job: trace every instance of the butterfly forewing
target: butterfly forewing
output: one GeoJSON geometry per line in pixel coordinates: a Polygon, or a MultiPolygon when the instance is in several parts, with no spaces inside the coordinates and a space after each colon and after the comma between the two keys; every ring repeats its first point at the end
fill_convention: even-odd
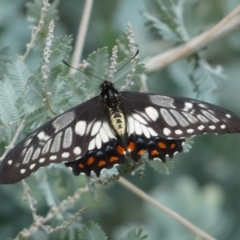
{"type": "Polygon", "coordinates": [[[119,93],[122,106],[124,109],[125,114],[128,124],[129,129],[128,130],[129,134],[133,133],[137,134],[142,133],[145,137],[154,136],[160,136],[166,139],[183,139],[187,137],[191,137],[197,135],[201,135],[207,133],[223,134],[230,133],[240,133],[240,119],[232,113],[226,110],[205,102],[195,100],[186,98],[174,97],[142,93],[133,93],[123,92],[119,93]]]}
{"type": "Polygon", "coordinates": [[[113,132],[109,126],[107,120],[104,107],[99,97],[96,97],[58,116],[45,124],[36,130],[29,136],[18,144],[6,157],[2,163],[0,169],[0,183],[12,183],[17,182],[35,172],[39,167],[47,165],[51,163],[58,163],[64,161],[71,162],[82,157],[86,152],[96,148],[101,148],[102,143],[115,138],[113,132]]]}

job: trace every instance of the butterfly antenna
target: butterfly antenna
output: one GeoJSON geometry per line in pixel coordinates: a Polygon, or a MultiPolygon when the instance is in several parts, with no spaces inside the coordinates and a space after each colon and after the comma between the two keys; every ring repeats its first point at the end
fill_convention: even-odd
{"type": "MultiPolygon", "coordinates": [[[[101,78],[94,75],[90,73],[87,73],[83,71],[80,69],[74,67],[69,64],[65,61],[63,59],[63,63],[67,66],[71,68],[81,72],[85,74],[93,77],[100,80],[104,81],[105,80],[101,78]]],[[[111,79],[112,79],[113,76],[122,69],[128,64],[129,64],[129,62],[137,56],[139,52],[139,50],[137,50],[137,51],[134,55],[134,56],[129,59],[126,63],[113,74],[112,75],[112,76],[108,78],[111,79]]]]}
{"type": "Polygon", "coordinates": [[[114,75],[120,71],[122,69],[128,64],[138,55],[139,51],[138,49],[135,54],[132,56],[134,57],[132,57],[120,68],[113,74],[108,78],[111,79],[112,79],[114,75]]]}
{"type": "Polygon", "coordinates": [[[94,75],[90,73],[85,72],[80,69],[74,67],[69,64],[65,61],[63,59],[63,63],[67,66],[71,68],[81,72],[85,74],[93,77],[102,81],[103,81],[105,80],[101,78],[94,75]]]}

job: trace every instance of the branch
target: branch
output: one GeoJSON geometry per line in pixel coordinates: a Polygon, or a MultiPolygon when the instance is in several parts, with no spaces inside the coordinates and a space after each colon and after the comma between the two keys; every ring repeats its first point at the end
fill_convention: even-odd
{"type": "Polygon", "coordinates": [[[31,226],[27,229],[24,229],[20,232],[18,234],[14,240],[18,240],[21,239],[20,236],[23,237],[28,238],[33,234],[39,230],[39,228],[41,228],[45,230],[48,234],[55,232],[60,231],[65,229],[74,222],[77,221],[78,217],[86,210],[86,207],[84,207],[75,213],[74,216],[63,222],[60,226],[54,227],[48,226],[50,225],[45,225],[46,223],[47,222],[55,217],[60,213],[66,210],[67,206],[76,202],[81,196],[81,194],[89,191],[88,187],[82,188],[77,189],[74,194],[73,196],[70,196],[65,199],[60,203],[58,207],[52,207],[49,211],[45,218],[36,214],[36,210],[35,206],[36,204],[36,200],[30,196],[30,189],[28,185],[27,185],[25,181],[22,181],[23,186],[24,190],[24,200],[26,200],[27,201],[33,216],[34,221],[31,226]]]}
{"type": "MultiPolygon", "coordinates": [[[[93,0],[85,0],[85,4],[83,12],[81,21],[79,26],[78,33],[74,49],[72,63],[71,61],[71,66],[78,66],[79,61],[80,62],[82,55],[83,48],[86,36],[87,29],[91,13],[92,6],[93,4],[93,0]]],[[[70,73],[72,74],[76,71],[74,69],[70,69],[70,73]]]]}
{"type": "Polygon", "coordinates": [[[158,202],[154,199],[138,188],[123,178],[121,177],[119,180],[120,184],[121,184],[125,187],[130,190],[138,196],[156,207],[162,211],[166,213],[173,218],[189,229],[197,235],[207,240],[215,240],[214,238],[209,235],[205,232],[198,228],[190,222],[185,219],[181,216],[175,212],[171,210],[165,206],[158,202]]]}
{"type": "Polygon", "coordinates": [[[151,58],[147,61],[145,66],[147,72],[155,71],[166,66],[175,61],[179,59],[187,56],[203,47],[216,40],[225,36],[229,36],[229,34],[235,31],[240,28],[240,16],[236,16],[240,11],[240,5],[229,14],[219,22],[219,23],[209,30],[193,38],[185,44],[179,46],[166,51],[156,56],[151,58]]]}
{"type": "Polygon", "coordinates": [[[9,150],[13,149],[14,146],[18,138],[19,134],[20,134],[23,127],[24,126],[25,118],[23,118],[20,124],[17,129],[15,134],[12,140],[8,146],[7,146],[5,151],[1,157],[0,160],[0,162],[4,159],[9,151],[9,150]]]}
{"type": "Polygon", "coordinates": [[[34,47],[37,37],[37,36],[42,29],[44,25],[44,19],[49,9],[50,5],[48,1],[49,0],[42,0],[43,8],[42,6],[40,18],[38,25],[33,27],[32,32],[30,43],[29,42],[26,46],[26,51],[21,58],[24,61],[29,54],[31,49],[34,47]]]}

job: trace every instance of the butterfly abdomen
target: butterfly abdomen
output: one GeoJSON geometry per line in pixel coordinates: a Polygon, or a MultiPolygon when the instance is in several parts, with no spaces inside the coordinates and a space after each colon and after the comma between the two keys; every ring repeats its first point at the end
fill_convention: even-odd
{"type": "Polygon", "coordinates": [[[109,108],[109,116],[110,122],[114,130],[120,138],[124,138],[126,131],[126,124],[123,112],[118,108],[120,107],[117,107],[113,108],[109,108]]]}

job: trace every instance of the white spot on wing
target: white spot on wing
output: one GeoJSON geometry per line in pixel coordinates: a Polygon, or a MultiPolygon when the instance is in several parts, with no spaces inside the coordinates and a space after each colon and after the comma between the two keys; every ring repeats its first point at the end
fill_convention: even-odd
{"type": "Polygon", "coordinates": [[[164,135],[169,136],[171,132],[171,130],[167,128],[164,128],[163,131],[164,135]]]}
{"type": "Polygon", "coordinates": [[[76,155],[80,155],[81,153],[81,148],[78,146],[74,148],[73,153],[76,155]]]}
{"type": "Polygon", "coordinates": [[[95,147],[95,139],[92,139],[89,144],[88,149],[89,150],[93,150],[95,147]]]}
{"type": "Polygon", "coordinates": [[[188,134],[189,133],[193,133],[195,131],[192,129],[187,129],[188,134]]]}
{"type": "Polygon", "coordinates": [[[39,132],[37,136],[40,141],[46,141],[51,137],[49,136],[42,131],[40,132],[39,132]]]}
{"type": "Polygon", "coordinates": [[[8,162],[8,165],[12,165],[13,160],[8,160],[7,164],[8,162]]]}
{"type": "Polygon", "coordinates": [[[98,134],[95,139],[96,143],[96,146],[99,150],[101,148],[102,144],[101,138],[99,134],[98,134]]]}
{"type": "Polygon", "coordinates": [[[42,154],[46,154],[49,150],[49,148],[51,143],[51,139],[47,142],[46,143],[44,146],[42,150],[42,154]]]}
{"type": "Polygon", "coordinates": [[[210,125],[209,128],[213,130],[216,129],[216,126],[212,125],[210,125]]]}
{"type": "Polygon", "coordinates": [[[61,139],[62,133],[63,132],[59,132],[55,137],[52,144],[50,152],[55,153],[53,152],[58,152],[60,148],[61,139]]]}
{"type": "Polygon", "coordinates": [[[65,149],[70,147],[72,143],[73,139],[73,131],[71,127],[69,127],[65,130],[63,140],[63,148],[65,148],[65,149]]]}
{"type": "Polygon", "coordinates": [[[149,132],[151,135],[152,136],[158,136],[158,134],[151,128],[149,127],[147,128],[149,132]]]}
{"type": "Polygon", "coordinates": [[[109,139],[107,134],[103,128],[104,127],[102,127],[99,132],[99,134],[103,143],[106,143],[109,139]]]}
{"type": "Polygon", "coordinates": [[[45,160],[45,158],[40,158],[39,161],[39,163],[43,163],[45,160]]]}
{"type": "Polygon", "coordinates": [[[222,129],[225,129],[226,127],[227,126],[223,124],[219,127],[222,129]]]}
{"type": "Polygon", "coordinates": [[[72,111],[68,112],[67,112],[60,116],[58,118],[53,121],[52,125],[55,129],[55,133],[57,132],[68,125],[73,121],[75,117],[75,113],[72,111]]]}
{"type": "Polygon", "coordinates": [[[148,116],[148,118],[149,116],[151,120],[156,121],[158,119],[159,115],[158,111],[154,108],[152,107],[147,107],[146,106],[145,111],[148,116]]]}
{"type": "Polygon", "coordinates": [[[27,164],[29,161],[32,155],[33,151],[33,147],[30,147],[27,151],[25,155],[23,160],[23,164],[27,164]]]}
{"type": "Polygon", "coordinates": [[[94,136],[98,133],[101,126],[101,122],[100,121],[96,121],[94,124],[91,132],[91,136],[94,136]]]}
{"type": "Polygon", "coordinates": [[[172,109],[170,111],[174,116],[181,126],[185,127],[189,125],[188,121],[177,111],[172,109]]]}
{"type": "Polygon", "coordinates": [[[228,118],[231,118],[231,115],[229,114],[224,115],[228,118]]]}
{"type": "Polygon", "coordinates": [[[177,129],[176,131],[175,129],[175,134],[180,135],[184,132],[183,131],[179,129],[177,129]]]}
{"type": "Polygon", "coordinates": [[[56,160],[57,158],[57,156],[56,155],[52,155],[52,157],[51,155],[49,159],[52,160],[56,160]]]}
{"type": "Polygon", "coordinates": [[[29,138],[24,144],[24,147],[26,147],[31,143],[32,139],[33,138],[29,138]]]}
{"type": "Polygon", "coordinates": [[[134,134],[134,119],[133,118],[129,116],[127,119],[128,123],[128,132],[130,136],[133,132],[134,134]]]}
{"type": "Polygon", "coordinates": [[[203,125],[202,125],[198,126],[199,131],[200,130],[202,130],[206,127],[203,125]]]}
{"type": "Polygon", "coordinates": [[[102,125],[102,129],[103,128],[110,139],[112,138],[115,139],[116,138],[114,134],[113,135],[113,130],[110,128],[108,123],[106,122],[105,121],[102,125]]]}
{"type": "Polygon", "coordinates": [[[187,119],[190,123],[194,123],[198,122],[197,118],[196,118],[189,113],[185,112],[182,112],[182,113],[187,119]]]}
{"type": "Polygon", "coordinates": [[[142,131],[141,126],[139,122],[135,120],[134,123],[134,129],[136,134],[141,135],[142,133],[142,131]]]}
{"type": "Polygon", "coordinates": [[[23,174],[27,171],[25,169],[21,169],[20,172],[22,174],[23,174]]]}
{"type": "Polygon", "coordinates": [[[184,104],[184,108],[183,111],[189,111],[193,106],[193,104],[189,102],[185,102],[184,104]]]}
{"type": "Polygon", "coordinates": [[[34,162],[33,164],[31,164],[29,168],[32,170],[36,165],[34,162]]]}
{"type": "Polygon", "coordinates": [[[70,155],[70,153],[68,152],[63,152],[61,155],[62,158],[68,158],[70,155]]]}
{"type": "Polygon", "coordinates": [[[33,160],[37,159],[38,158],[41,151],[41,149],[39,148],[37,148],[34,153],[32,159],[33,160]]]}
{"type": "Polygon", "coordinates": [[[146,125],[147,123],[145,119],[141,116],[138,114],[134,113],[133,115],[132,113],[133,118],[138,121],[138,122],[146,125]]]}
{"type": "Polygon", "coordinates": [[[174,103],[174,99],[166,96],[156,95],[152,95],[150,96],[149,97],[151,102],[155,104],[163,107],[174,108],[175,108],[174,103]]]}
{"type": "Polygon", "coordinates": [[[201,107],[204,108],[208,108],[208,106],[204,104],[200,103],[201,104],[197,104],[201,107]]]}
{"type": "Polygon", "coordinates": [[[209,119],[215,123],[219,122],[219,120],[214,116],[207,111],[206,110],[202,110],[202,113],[209,119]]]}
{"type": "Polygon", "coordinates": [[[210,121],[205,117],[200,114],[198,114],[197,117],[200,121],[205,123],[210,121]]]}
{"type": "Polygon", "coordinates": [[[172,116],[166,109],[162,108],[160,110],[161,114],[165,121],[169,126],[176,126],[177,124],[177,123],[172,116]]]}
{"type": "Polygon", "coordinates": [[[83,136],[85,132],[86,128],[86,121],[81,121],[83,120],[79,121],[78,121],[75,126],[75,133],[81,136],[83,136]]]}
{"type": "Polygon", "coordinates": [[[150,138],[150,134],[146,126],[145,125],[141,125],[142,131],[146,138],[150,138]]]}

